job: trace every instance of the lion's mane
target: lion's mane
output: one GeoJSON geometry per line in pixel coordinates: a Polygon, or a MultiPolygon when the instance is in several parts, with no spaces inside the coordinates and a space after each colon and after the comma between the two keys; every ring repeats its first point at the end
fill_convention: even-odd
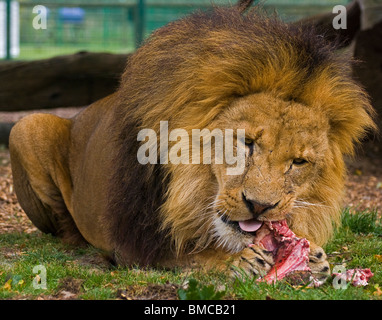
{"type": "Polygon", "coordinates": [[[198,12],[164,27],[155,32],[129,60],[123,75],[118,93],[120,101],[113,130],[120,130],[118,143],[119,151],[111,172],[108,212],[105,219],[110,238],[116,247],[116,259],[121,263],[132,262],[147,264],[158,262],[170,252],[176,251],[180,254],[187,251],[202,249],[214,241],[210,228],[211,214],[208,207],[217,190],[216,180],[207,165],[140,165],[137,160],[137,132],[144,127],[154,129],[159,137],[159,122],[166,119],[169,123],[169,130],[176,128],[192,129],[206,127],[223,110],[239,97],[258,92],[266,92],[285,100],[293,100],[326,113],[332,127],[328,134],[334,157],[327,160],[327,167],[321,174],[321,180],[311,188],[316,199],[321,199],[326,206],[309,208],[309,215],[290,221],[292,228],[319,244],[326,243],[333,231],[333,225],[338,224],[340,219],[340,206],[345,176],[344,155],[353,153],[354,146],[374,124],[370,116],[373,112],[366,94],[351,76],[351,59],[336,52],[334,45],[329,43],[312,29],[295,24],[287,24],[275,17],[265,17],[257,8],[245,14],[234,8],[216,8],[208,12],[198,12]]]}

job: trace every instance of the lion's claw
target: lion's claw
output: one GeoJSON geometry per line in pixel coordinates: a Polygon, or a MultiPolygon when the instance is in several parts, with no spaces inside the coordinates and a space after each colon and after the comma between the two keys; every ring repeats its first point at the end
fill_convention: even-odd
{"type": "Polygon", "coordinates": [[[266,274],[270,270],[274,263],[272,253],[264,249],[254,245],[246,248],[239,253],[235,258],[232,264],[231,274],[236,277],[244,272],[247,275],[258,275],[262,276],[266,274]]]}
{"type": "Polygon", "coordinates": [[[315,279],[321,282],[323,282],[327,279],[330,274],[330,268],[329,264],[327,260],[327,256],[322,248],[317,246],[312,246],[310,251],[309,258],[309,268],[310,268],[315,279]]]}

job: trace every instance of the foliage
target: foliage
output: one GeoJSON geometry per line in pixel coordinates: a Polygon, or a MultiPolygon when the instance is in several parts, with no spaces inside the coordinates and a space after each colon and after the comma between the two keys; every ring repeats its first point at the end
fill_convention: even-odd
{"type": "Polygon", "coordinates": [[[186,300],[251,299],[336,300],[367,299],[382,299],[382,292],[380,288],[382,281],[382,254],[381,219],[376,212],[360,212],[352,213],[345,209],[343,214],[342,227],[338,229],[332,241],[325,246],[332,267],[340,264],[348,268],[370,268],[374,274],[368,286],[359,288],[348,285],[346,289],[334,289],[331,278],[319,288],[292,285],[286,281],[281,281],[274,284],[258,283],[254,278],[241,274],[235,281],[220,272],[185,271],[181,269],[169,270],[115,267],[107,263],[100,251],[92,247],[72,247],[64,244],[58,239],[37,231],[30,234],[20,233],[5,233],[0,235],[0,299],[177,299],[186,300]],[[32,272],[35,265],[43,265],[47,270],[47,289],[33,287],[33,281],[39,280],[40,274],[32,272]],[[183,286],[188,280],[188,288],[183,286]]]}
{"type": "Polygon", "coordinates": [[[382,236],[382,218],[378,216],[378,212],[374,210],[372,211],[363,211],[352,213],[351,214],[349,209],[345,209],[343,213],[342,220],[342,230],[347,229],[354,233],[359,234],[373,234],[377,236],[382,236]]]}
{"type": "Polygon", "coordinates": [[[225,295],[225,291],[217,291],[213,285],[202,285],[198,283],[198,281],[193,278],[190,278],[188,284],[188,289],[178,289],[178,295],[180,300],[219,300],[225,295]]]}

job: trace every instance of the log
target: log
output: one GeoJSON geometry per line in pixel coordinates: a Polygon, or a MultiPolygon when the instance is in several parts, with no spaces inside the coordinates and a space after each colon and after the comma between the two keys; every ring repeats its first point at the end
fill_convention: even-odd
{"type": "Polygon", "coordinates": [[[129,55],[122,54],[80,52],[76,54],[60,56],[49,59],[25,62],[15,61],[0,63],[0,111],[16,111],[73,106],[85,106],[114,92],[118,88],[120,76],[123,71],[129,55]]]}

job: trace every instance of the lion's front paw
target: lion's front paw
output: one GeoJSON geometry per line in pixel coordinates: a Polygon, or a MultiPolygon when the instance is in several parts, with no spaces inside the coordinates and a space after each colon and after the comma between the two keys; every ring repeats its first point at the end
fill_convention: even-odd
{"type": "Polygon", "coordinates": [[[270,270],[274,263],[272,253],[264,249],[254,245],[248,247],[243,250],[237,255],[232,263],[231,271],[231,275],[236,277],[241,274],[242,270],[246,275],[258,275],[262,276],[266,274],[270,270]]]}
{"type": "Polygon", "coordinates": [[[330,268],[329,264],[327,260],[327,256],[322,248],[314,245],[312,245],[311,248],[309,255],[309,266],[315,279],[321,282],[324,282],[330,275],[330,268]]]}

